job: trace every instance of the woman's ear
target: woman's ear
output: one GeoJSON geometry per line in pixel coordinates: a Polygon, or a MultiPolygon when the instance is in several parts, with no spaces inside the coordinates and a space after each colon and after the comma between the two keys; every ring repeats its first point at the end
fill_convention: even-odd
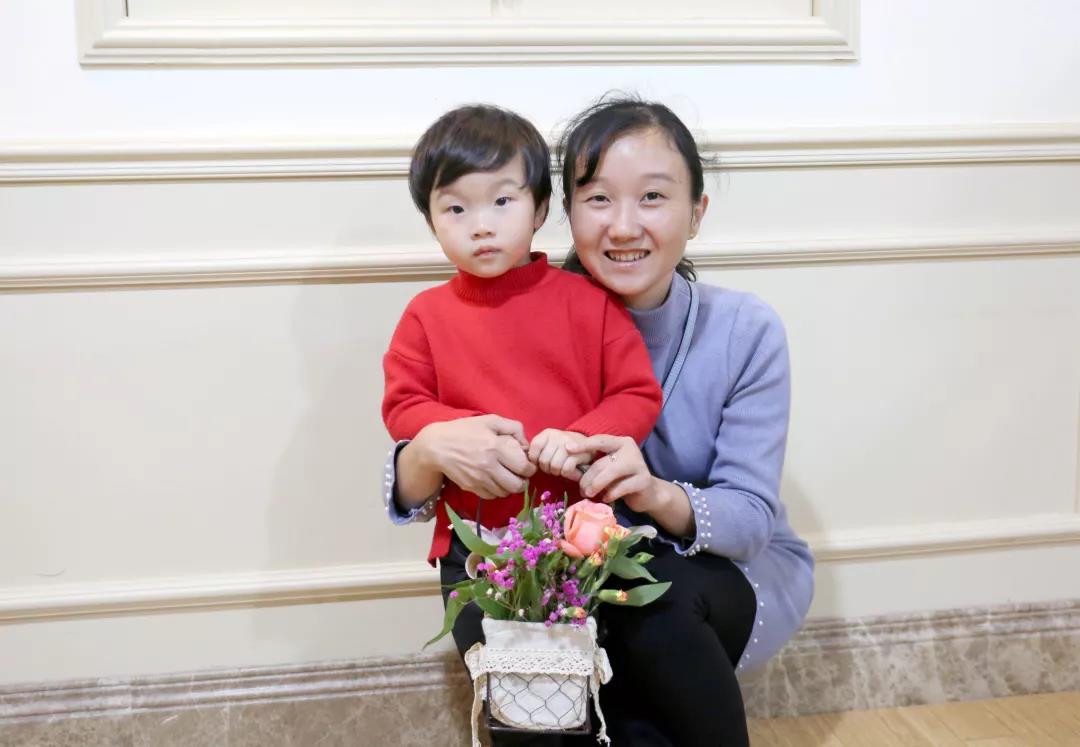
{"type": "Polygon", "coordinates": [[[703,194],[700,199],[693,207],[691,221],[689,238],[694,239],[698,232],[705,213],[708,207],[709,201],[708,195],[703,194]]]}
{"type": "Polygon", "coordinates": [[[545,199],[536,209],[534,217],[534,233],[539,230],[547,218],[549,207],[550,199],[545,199]]]}

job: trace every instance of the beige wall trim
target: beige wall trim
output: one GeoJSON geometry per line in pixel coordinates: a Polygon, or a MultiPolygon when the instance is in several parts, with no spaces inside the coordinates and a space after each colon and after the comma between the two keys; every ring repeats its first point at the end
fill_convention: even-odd
{"type": "MultiPolygon", "coordinates": [[[[422,562],[399,562],[301,570],[190,576],[170,579],[144,579],[61,585],[40,585],[0,589],[0,623],[18,623],[36,620],[154,612],[195,608],[210,609],[277,604],[306,604],[330,601],[432,595],[438,591],[437,574],[422,562]]],[[[1049,514],[1034,516],[966,522],[843,530],[808,538],[819,562],[840,562],[853,559],[888,558],[982,550],[1080,543],[1080,514],[1049,514]]]]}
{"type": "Polygon", "coordinates": [[[893,526],[840,530],[807,538],[819,562],[834,562],[857,559],[878,559],[1027,546],[1047,546],[1057,544],[1080,544],[1080,514],[1046,514],[1021,517],[903,526],[893,526]]]}
{"type": "MultiPolygon", "coordinates": [[[[0,183],[310,178],[406,177],[413,137],[300,135],[292,134],[275,137],[191,136],[139,140],[102,139],[90,141],[16,140],[0,141],[0,183]]],[[[703,150],[714,157],[710,170],[806,168],[926,164],[1068,161],[1080,160],[1080,122],[1035,124],[949,125],[923,127],[794,128],[698,133],[703,150]]]]}
{"type": "Polygon", "coordinates": [[[185,577],[22,587],[0,589],[0,623],[68,617],[105,616],[135,612],[153,612],[197,608],[222,608],[271,604],[316,603],[330,601],[432,595],[438,591],[438,574],[421,560],[310,569],[189,576],[185,577]]]}
{"type": "MultiPolygon", "coordinates": [[[[921,613],[902,613],[868,618],[811,620],[763,671],[752,673],[742,681],[749,715],[759,717],[894,706],[1077,688],[1080,661],[1080,599],[1041,603],[994,606],[921,613]]],[[[403,712],[430,713],[432,691],[456,691],[460,696],[454,704],[467,709],[468,686],[464,670],[454,654],[418,654],[411,656],[368,660],[19,685],[0,687],[0,724],[38,720],[61,724],[64,717],[116,716],[151,711],[161,714],[203,707],[263,703],[305,703],[391,692],[403,712]]]]}
{"type": "Polygon", "coordinates": [[[81,64],[88,66],[220,66],[511,64],[713,62],[740,60],[856,60],[859,0],[816,0],[811,17],[742,20],[718,18],[670,20],[642,17],[634,20],[477,18],[467,19],[427,19],[413,15],[393,18],[331,18],[312,15],[287,22],[267,20],[254,10],[249,16],[225,20],[149,19],[129,16],[125,0],[78,0],[76,7],[81,64]]]}
{"type": "MultiPolygon", "coordinates": [[[[450,277],[451,266],[436,245],[357,250],[328,251],[324,249],[299,250],[288,255],[193,257],[65,259],[0,263],[0,291],[130,286],[143,287],[187,285],[400,279],[414,277],[450,277]]],[[[693,242],[688,254],[699,267],[764,267],[794,265],[992,258],[1080,254],[1080,233],[1037,235],[975,235],[940,237],[858,237],[799,241],[783,240],[752,242],[693,242]]],[[[559,262],[565,257],[565,248],[537,246],[559,262]]]]}

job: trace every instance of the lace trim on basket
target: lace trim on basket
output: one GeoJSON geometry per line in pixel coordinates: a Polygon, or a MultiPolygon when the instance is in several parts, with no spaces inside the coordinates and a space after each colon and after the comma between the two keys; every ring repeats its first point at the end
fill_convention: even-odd
{"type": "Polygon", "coordinates": [[[597,657],[602,656],[606,665],[606,652],[598,648],[595,655],[584,652],[516,649],[493,649],[485,646],[477,659],[475,671],[507,673],[515,672],[526,673],[543,673],[589,677],[593,675],[598,665],[597,657]]]}

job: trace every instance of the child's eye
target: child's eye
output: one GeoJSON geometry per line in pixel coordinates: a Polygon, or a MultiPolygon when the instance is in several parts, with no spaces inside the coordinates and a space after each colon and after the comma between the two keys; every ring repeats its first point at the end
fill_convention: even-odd
{"type": "Polygon", "coordinates": [[[495,205],[499,207],[506,206],[511,200],[511,198],[506,196],[502,196],[495,200],[495,205]]]}
{"type": "Polygon", "coordinates": [[[458,215],[464,213],[464,208],[459,205],[452,205],[447,208],[447,211],[453,214],[458,215]]]}
{"type": "Polygon", "coordinates": [[[596,194],[587,198],[586,202],[602,203],[607,201],[606,195],[600,194],[596,194]]]}

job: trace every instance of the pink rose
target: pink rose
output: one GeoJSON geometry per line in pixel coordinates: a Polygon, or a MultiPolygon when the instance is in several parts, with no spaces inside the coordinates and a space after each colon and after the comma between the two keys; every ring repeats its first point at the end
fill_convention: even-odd
{"type": "Polygon", "coordinates": [[[561,550],[572,558],[582,558],[593,554],[605,545],[607,538],[604,530],[618,525],[610,505],[583,499],[567,508],[563,519],[564,531],[564,539],[559,542],[561,550]]]}

